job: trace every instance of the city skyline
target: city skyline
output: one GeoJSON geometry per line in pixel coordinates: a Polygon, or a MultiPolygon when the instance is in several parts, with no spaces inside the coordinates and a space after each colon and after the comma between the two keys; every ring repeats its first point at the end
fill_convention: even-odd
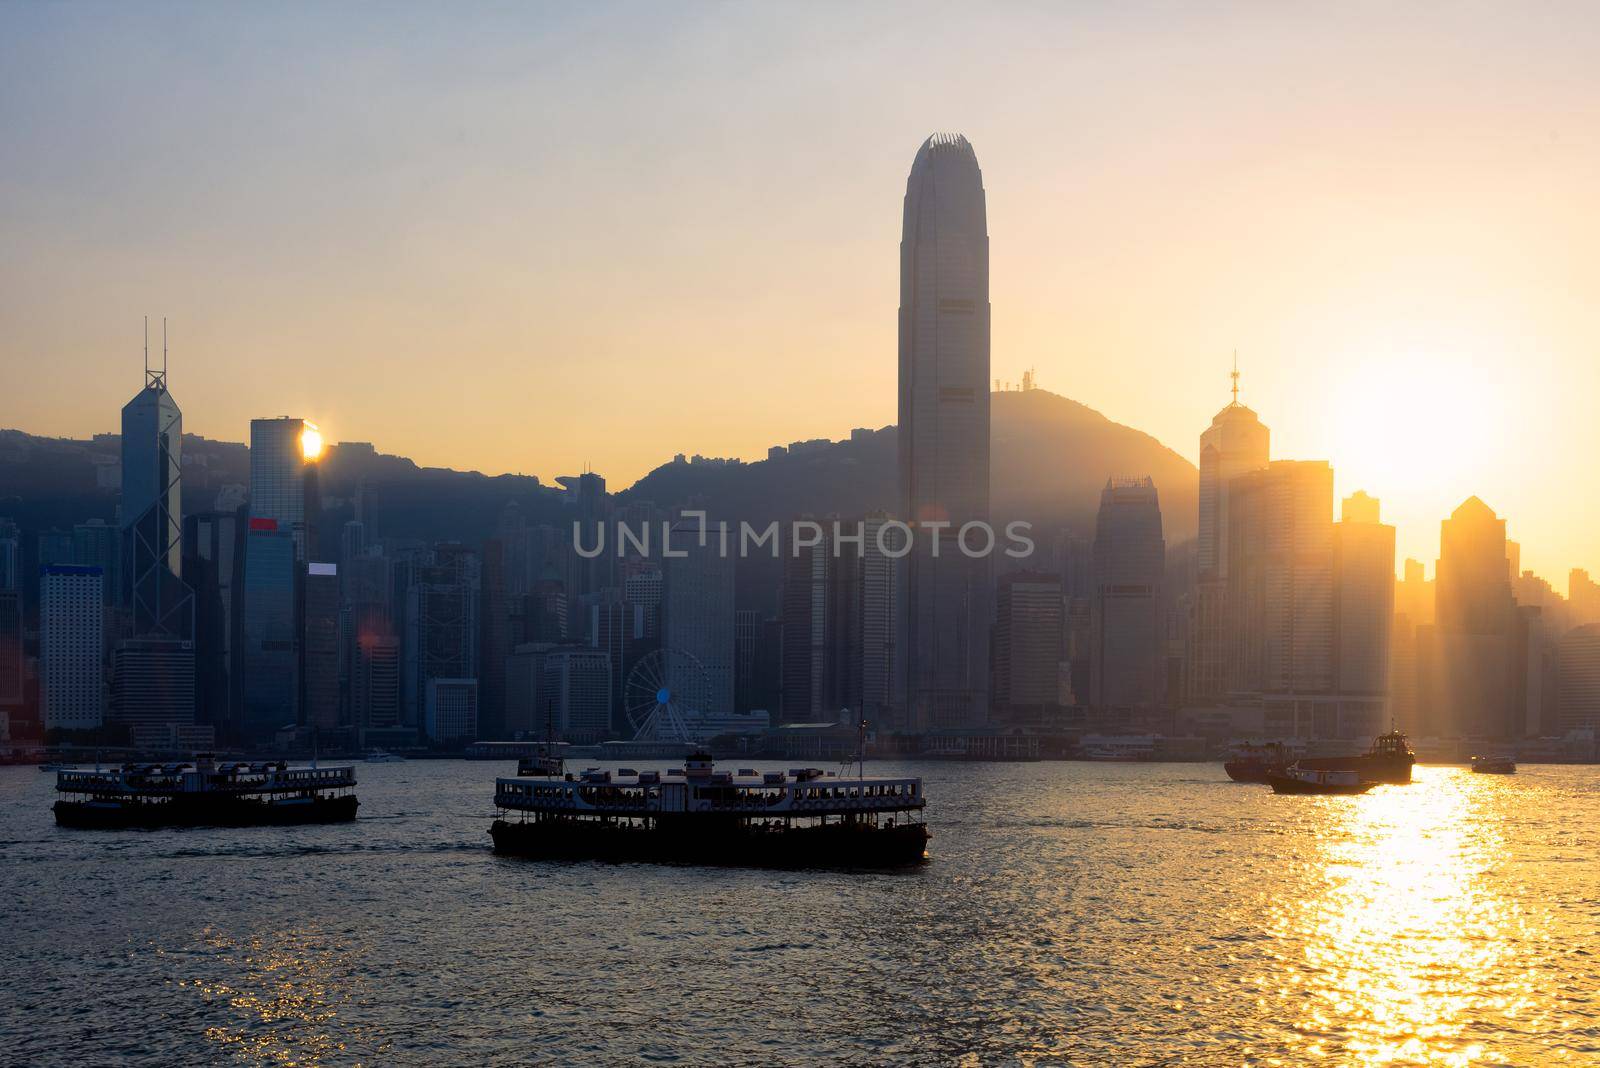
{"type": "Polygon", "coordinates": [[[984,154],[994,240],[994,377],[1014,381],[1035,367],[1042,385],[1148,432],[1193,461],[1195,432],[1223,402],[1232,349],[1240,349],[1245,401],[1273,427],[1275,456],[1331,461],[1338,495],[1368,489],[1399,530],[1398,557],[1436,560],[1438,519],[1473,494],[1510,519],[1526,565],[1557,582],[1571,565],[1595,570],[1600,504],[1570,492],[1600,440],[1583,407],[1600,380],[1582,289],[1595,274],[1583,205],[1598,153],[1585,131],[1599,92],[1582,60],[1595,36],[1579,19],[1520,20],[1492,12],[1455,13],[1448,39],[1426,17],[1353,10],[1312,20],[1284,12],[1234,42],[1200,13],[1173,14],[1154,30],[1128,13],[1024,14],[999,27],[957,14],[913,30],[878,62],[908,76],[927,49],[973,40],[974,72],[918,98],[859,90],[868,74],[844,31],[887,28],[901,11],[862,12],[786,45],[771,14],[722,12],[752,44],[743,60],[717,47],[724,29],[710,16],[687,17],[663,43],[645,11],[623,31],[576,14],[504,16],[467,30],[418,10],[396,36],[361,40],[348,20],[298,13],[190,20],[175,34],[160,16],[78,23],[56,10],[8,9],[29,52],[5,45],[6,227],[14,241],[0,301],[15,329],[0,343],[0,367],[61,366],[71,374],[18,376],[0,404],[0,425],[76,437],[107,429],[101,413],[128,398],[139,317],[172,315],[174,390],[195,433],[233,441],[259,415],[299,411],[342,438],[460,468],[559,475],[590,465],[623,486],[676,451],[758,458],[769,444],[893,421],[894,215],[906,155],[930,128],[962,129],[984,154]],[[618,79],[574,118],[516,101],[557,99],[572,70],[534,68],[535,42],[588,46],[618,79]],[[485,60],[475,75],[409,62],[419,23],[485,60]],[[1489,98],[1475,49],[1495,43],[1522,74],[1515,93],[1489,98]],[[291,39],[305,91],[327,114],[291,108],[269,89],[291,39]],[[1364,48],[1375,30],[1387,39],[1362,90],[1346,86],[1337,57],[1364,48]],[[1240,92],[1288,63],[1304,90],[1295,104],[1240,92]],[[198,43],[220,45],[154,82],[122,74],[198,43]],[[426,159],[404,148],[415,123],[465,149],[426,159]],[[403,68],[417,80],[397,101],[353,109],[403,68]],[[588,148],[557,167],[535,150],[554,136],[588,148]],[[636,115],[654,80],[706,69],[636,115]],[[290,144],[314,164],[290,170],[258,155],[290,144]],[[749,94],[707,112],[706,99],[742,75],[749,94]],[[177,169],[214,175],[224,194],[168,180],[177,169]],[[613,383],[604,420],[585,405],[599,381],[613,383]],[[1025,81],[1038,89],[1021,110],[997,104],[1025,81]],[[836,66],[808,67],[805,47],[835,49],[836,66]],[[222,87],[203,99],[180,91],[187,77],[222,87]],[[339,47],[300,49],[312,28],[329,33],[339,47]],[[339,145],[350,129],[361,131],[361,159],[339,145]],[[646,71],[628,75],[629,62],[653,47],[646,71]]]}

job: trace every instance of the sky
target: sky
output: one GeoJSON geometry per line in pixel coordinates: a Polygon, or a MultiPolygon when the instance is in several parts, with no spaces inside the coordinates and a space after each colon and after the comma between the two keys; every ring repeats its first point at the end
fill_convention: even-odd
{"type": "Polygon", "coordinates": [[[171,385],[192,433],[245,441],[252,416],[314,418],[332,440],[362,440],[429,465],[554,476],[591,467],[620,488],[677,452],[760,458],[770,445],[895,422],[898,241],[906,176],[919,142],[936,129],[967,134],[984,171],[990,227],[993,377],[1015,383],[1023,373],[1197,459],[1198,436],[1225,401],[1236,349],[1244,400],[1272,427],[1275,457],[1332,461],[1340,495],[1362,488],[1381,498],[1404,557],[1436,558],[1439,521],[1471,493],[1505,516],[1529,566],[1564,588],[1571,565],[1600,573],[1600,132],[1600,11],[1584,4],[523,4],[397,5],[0,4],[0,426],[71,437],[115,429],[118,408],[140,386],[142,316],[171,319],[171,385]]]}

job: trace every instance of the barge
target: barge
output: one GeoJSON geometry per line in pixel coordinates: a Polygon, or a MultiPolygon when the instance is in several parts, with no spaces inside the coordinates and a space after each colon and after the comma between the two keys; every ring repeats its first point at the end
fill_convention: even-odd
{"type": "Polygon", "coordinates": [[[813,768],[764,773],[742,768],[737,774],[717,771],[710,754],[692,753],[681,769],[653,772],[587,770],[580,774],[562,773],[556,760],[524,768],[522,776],[496,779],[495,802],[499,815],[489,830],[497,853],[553,860],[600,860],[784,868],[890,868],[922,863],[930,835],[922,819],[925,801],[920,778],[845,778],[813,768]]]}
{"type": "Polygon", "coordinates": [[[52,806],[58,824],[65,827],[99,829],[217,826],[283,825],[353,821],[359,803],[353,792],[356,782],[353,765],[292,767],[283,762],[218,762],[203,756],[194,761],[172,764],[128,764],[104,770],[61,770],[55,787],[61,798],[52,806]]]}
{"type": "Polygon", "coordinates": [[[1410,784],[1416,757],[1408,744],[1405,734],[1397,730],[1392,730],[1377,737],[1364,754],[1340,757],[1302,758],[1296,764],[1300,769],[1318,771],[1348,771],[1356,773],[1359,779],[1376,783],[1395,784],[1410,784]]]}

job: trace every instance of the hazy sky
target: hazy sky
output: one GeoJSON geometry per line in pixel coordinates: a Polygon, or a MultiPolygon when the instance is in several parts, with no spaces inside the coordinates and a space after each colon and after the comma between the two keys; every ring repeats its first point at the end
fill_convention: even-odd
{"type": "Polygon", "coordinates": [[[1526,563],[1564,585],[1567,567],[1600,564],[1600,8],[1582,4],[924,5],[51,5],[9,2],[0,15],[0,425],[71,436],[116,428],[117,409],[140,384],[140,316],[173,318],[172,385],[190,431],[243,441],[251,416],[292,414],[429,464],[555,476],[591,465],[621,487],[676,451],[758,458],[768,445],[895,421],[897,250],[905,178],[918,144],[932,130],[962,131],[974,142],[989,193],[994,376],[1015,381],[1033,365],[1041,383],[1196,456],[1198,435],[1227,397],[1229,353],[1238,347],[1246,399],[1272,428],[1275,456],[1332,460],[1342,494],[1363,487],[1381,497],[1405,556],[1436,557],[1439,519],[1472,492],[1509,518],[1526,563]]]}

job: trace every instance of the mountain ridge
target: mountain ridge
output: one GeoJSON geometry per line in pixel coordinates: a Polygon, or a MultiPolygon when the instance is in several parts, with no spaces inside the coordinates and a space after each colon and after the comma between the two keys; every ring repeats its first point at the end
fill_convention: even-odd
{"type": "MultiPolygon", "coordinates": [[[[1150,434],[1113,421],[1091,407],[1044,389],[993,393],[991,429],[991,514],[998,523],[1026,519],[1040,529],[1069,528],[1082,537],[1091,536],[1101,487],[1113,476],[1151,476],[1158,490],[1169,546],[1193,538],[1197,523],[1198,476],[1193,464],[1150,434]]],[[[806,514],[847,516],[897,509],[897,427],[861,430],[840,441],[819,439],[756,461],[675,459],[657,466],[626,488],[612,491],[620,502],[647,501],[662,509],[701,503],[725,518],[767,522],[806,514]]],[[[567,491],[531,476],[425,467],[406,457],[382,453],[363,443],[341,443],[330,448],[321,469],[322,492],[331,513],[353,512],[352,500],[359,486],[365,495],[369,519],[380,536],[474,540],[489,534],[506,504],[518,501],[530,521],[559,521],[567,491]]],[[[120,436],[106,433],[86,440],[42,437],[15,430],[0,430],[0,513],[37,529],[114,516],[118,493],[108,465],[116,464],[120,436]]],[[[225,486],[248,484],[248,447],[185,434],[185,512],[208,511],[225,486]]]]}

